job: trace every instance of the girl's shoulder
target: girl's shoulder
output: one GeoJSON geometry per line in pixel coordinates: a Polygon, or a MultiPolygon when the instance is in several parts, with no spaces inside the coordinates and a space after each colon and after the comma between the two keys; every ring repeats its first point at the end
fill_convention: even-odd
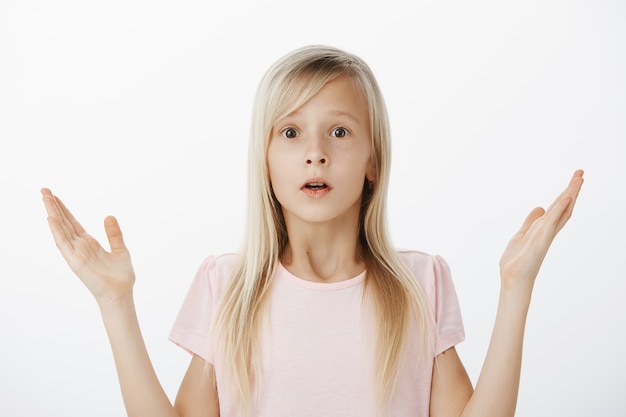
{"type": "Polygon", "coordinates": [[[422,270],[430,270],[435,272],[442,268],[449,268],[446,262],[440,255],[434,255],[417,250],[413,250],[402,249],[396,251],[400,257],[411,269],[422,270]]]}
{"type": "Polygon", "coordinates": [[[447,285],[451,278],[450,268],[442,256],[429,254],[418,250],[398,250],[397,252],[400,257],[407,265],[420,285],[427,291],[441,285],[447,285]]]}
{"type": "Polygon", "coordinates": [[[213,270],[217,269],[221,270],[226,268],[227,269],[232,269],[234,266],[237,258],[237,254],[233,253],[226,253],[218,255],[208,255],[202,262],[199,269],[213,270]]]}
{"type": "Polygon", "coordinates": [[[222,289],[230,277],[237,260],[237,255],[233,253],[227,253],[219,255],[212,255],[208,256],[203,260],[198,269],[196,274],[195,281],[201,281],[206,283],[204,284],[216,289],[222,289]]]}
{"type": "Polygon", "coordinates": [[[217,268],[228,268],[232,269],[237,261],[238,255],[235,253],[224,253],[224,254],[208,256],[206,261],[212,262],[217,268]]]}

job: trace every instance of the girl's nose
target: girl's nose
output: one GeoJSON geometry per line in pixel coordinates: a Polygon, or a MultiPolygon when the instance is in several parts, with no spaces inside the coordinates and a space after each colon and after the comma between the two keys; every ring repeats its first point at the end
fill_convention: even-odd
{"type": "Polygon", "coordinates": [[[306,164],[309,165],[313,164],[313,162],[317,159],[317,162],[322,165],[326,164],[327,160],[325,157],[321,157],[318,159],[316,158],[306,160],[306,164]]]}
{"type": "Polygon", "coordinates": [[[329,159],[322,145],[323,143],[323,137],[316,137],[311,139],[310,146],[305,157],[306,165],[324,165],[328,164],[329,159]]]}

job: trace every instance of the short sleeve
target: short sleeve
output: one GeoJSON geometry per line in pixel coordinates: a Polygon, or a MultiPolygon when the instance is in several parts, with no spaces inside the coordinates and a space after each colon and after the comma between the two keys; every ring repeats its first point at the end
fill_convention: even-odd
{"type": "Polygon", "coordinates": [[[434,312],[436,329],[435,350],[435,355],[439,354],[461,342],[465,339],[464,328],[459,304],[456,292],[452,280],[449,266],[443,258],[439,256],[433,256],[434,284],[434,293],[430,295],[433,299],[431,305],[434,306],[434,312]]]}
{"type": "Polygon", "coordinates": [[[190,353],[195,354],[212,363],[212,356],[209,341],[210,329],[216,302],[216,292],[213,284],[215,271],[215,257],[208,257],[200,266],[197,271],[169,335],[169,340],[181,347],[190,353]]]}
{"type": "Polygon", "coordinates": [[[428,308],[435,325],[433,337],[433,352],[435,356],[465,340],[464,328],[458,300],[452,279],[449,266],[441,256],[435,256],[419,251],[405,250],[399,252],[401,258],[405,261],[421,288],[428,304],[428,308]]]}

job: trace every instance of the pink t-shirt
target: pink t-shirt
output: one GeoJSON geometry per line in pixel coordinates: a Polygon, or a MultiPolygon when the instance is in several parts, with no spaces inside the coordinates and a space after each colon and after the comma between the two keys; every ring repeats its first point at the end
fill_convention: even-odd
{"type": "MultiPolygon", "coordinates": [[[[363,291],[366,272],[345,281],[329,283],[312,282],[296,277],[280,264],[272,281],[268,319],[262,342],[262,372],[258,389],[258,401],[253,415],[257,417],[318,417],[333,416],[375,417],[376,379],[372,372],[374,346],[367,314],[363,310],[363,291]]],[[[192,353],[196,354],[213,364],[216,369],[218,393],[223,384],[219,377],[221,368],[228,365],[214,359],[210,342],[210,328],[214,310],[225,287],[235,260],[235,254],[206,258],[197,273],[170,334],[170,340],[192,353]]],[[[428,301],[428,306],[435,320],[435,356],[465,339],[458,301],[447,265],[442,258],[415,251],[401,251],[401,256],[413,272],[428,301]]],[[[407,360],[402,369],[386,415],[390,417],[428,417],[433,361],[430,357],[427,361],[407,360]]],[[[408,341],[407,358],[417,358],[421,348],[414,325],[408,341]]],[[[228,400],[220,395],[220,416],[235,417],[228,400]]]]}

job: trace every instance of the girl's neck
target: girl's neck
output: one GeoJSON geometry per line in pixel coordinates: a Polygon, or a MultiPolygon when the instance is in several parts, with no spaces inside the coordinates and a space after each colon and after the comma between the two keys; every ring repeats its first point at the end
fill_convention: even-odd
{"type": "Polygon", "coordinates": [[[335,226],[313,225],[306,227],[291,227],[287,227],[289,240],[281,256],[281,262],[292,274],[306,280],[321,282],[336,282],[352,278],[364,271],[365,263],[359,256],[358,228],[351,228],[347,230],[335,226]]]}

